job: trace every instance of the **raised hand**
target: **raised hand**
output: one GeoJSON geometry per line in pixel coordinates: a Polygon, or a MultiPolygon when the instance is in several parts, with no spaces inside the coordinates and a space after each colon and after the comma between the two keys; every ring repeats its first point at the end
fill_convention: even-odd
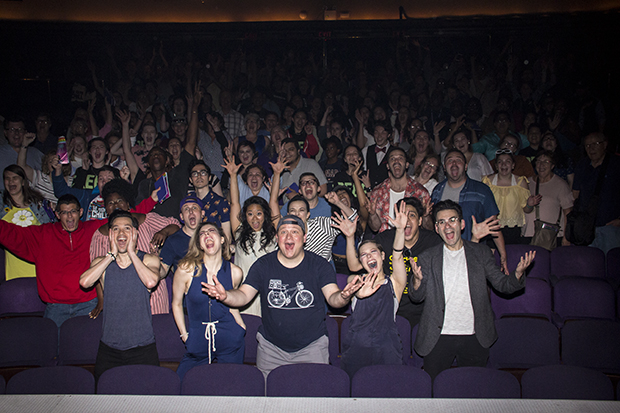
{"type": "Polygon", "coordinates": [[[150,243],[151,249],[151,253],[156,254],[157,254],[158,250],[162,247],[167,237],[167,235],[161,231],[159,231],[153,235],[153,237],[150,243]]]}
{"type": "Polygon", "coordinates": [[[439,134],[440,131],[444,128],[446,124],[445,120],[442,120],[434,124],[433,130],[434,134],[439,134]]]}
{"type": "Polygon", "coordinates": [[[121,168],[120,173],[121,178],[127,181],[129,181],[130,175],[130,171],[127,165],[126,165],[121,168]]]}
{"type": "Polygon", "coordinates": [[[351,297],[354,294],[362,287],[364,283],[360,278],[359,276],[355,276],[345,287],[341,292],[340,294],[342,299],[343,299],[348,301],[351,297]]]}
{"type": "Polygon", "coordinates": [[[527,268],[530,266],[534,259],[536,254],[536,251],[530,251],[525,254],[525,255],[521,257],[516,269],[515,274],[515,275],[519,280],[527,268]]]}
{"type": "Polygon", "coordinates": [[[363,277],[363,282],[361,288],[357,292],[356,296],[359,298],[364,298],[368,297],[372,295],[381,287],[382,283],[378,283],[375,285],[377,277],[377,268],[369,274],[367,274],[363,277]]]}
{"type": "Polygon", "coordinates": [[[332,221],[331,226],[340,230],[345,237],[354,237],[357,227],[357,222],[359,218],[357,215],[352,221],[343,215],[336,213],[332,214],[332,221]]]}
{"type": "Polygon", "coordinates": [[[117,242],[116,237],[117,239],[117,234],[112,231],[109,231],[109,235],[108,235],[110,246],[110,251],[115,257],[118,253],[118,249],[117,242]]]}
{"type": "Polygon", "coordinates": [[[418,289],[422,281],[423,277],[421,268],[417,263],[415,260],[410,260],[410,263],[412,271],[412,287],[415,291],[418,289]]]}
{"type": "Polygon", "coordinates": [[[237,165],[232,157],[226,157],[228,158],[224,160],[224,165],[222,165],[228,172],[231,177],[234,175],[236,176],[242,164],[237,165]]]}
{"type": "Polygon", "coordinates": [[[116,111],[116,115],[124,126],[129,124],[131,117],[128,111],[117,109],[116,111]]]}
{"type": "Polygon", "coordinates": [[[128,242],[128,247],[127,252],[131,254],[136,253],[137,249],[137,243],[138,231],[137,229],[132,227],[131,230],[130,236],[128,242]]]}
{"type": "Polygon", "coordinates": [[[499,219],[495,215],[488,218],[480,223],[478,223],[472,214],[472,239],[480,240],[488,235],[497,236],[500,230],[499,219]]]}
{"type": "Polygon", "coordinates": [[[281,175],[288,165],[288,162],[285,161],[283,156],[278,156],[278,159],[276,163],[269,163],[271,166],[274,172],[274,174],[281,175]]]}
{"type": "Polygon", "coordinates": [[[395,218],[393,219],[389,216],[387,216],[389,223],[397,229],[403,229],[407,226],[408,217],[406,209],[406,203],[401,201],[400,208],[395,207],[395,218]]]}
{"type": "Polygon", "coordinates": [[[211,297],[219,301],[223,301],[227,298],[227,294],[226,290],[217,278],[217,277],[214,273],[213,278],[214,285],[212,285],[205,282],[201,283],[202,287],[202,291],[211,297]]]}
{"type": "Polygon", "coordinates": [[[326,194],[324,198],[325,198],[326,201],[334,205],[338,206],[340,203],[340,199],[336,193],[332,191],[326,194]]]}

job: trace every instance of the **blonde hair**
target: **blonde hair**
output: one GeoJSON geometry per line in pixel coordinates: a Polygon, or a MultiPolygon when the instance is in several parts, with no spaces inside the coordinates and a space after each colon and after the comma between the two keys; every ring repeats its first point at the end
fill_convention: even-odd
{"type": "Polygon", "coordinates": [[[202,222],[197,227],[189,242],[188,251],[185,257],[179,261],[179,267],[186,271],[194,271],[193,277],[197,277],[201,275],[202,266],[204,257],[204,252],[201,248],[200,243],[200,230],[207,225],[215,228],[218,232],[220,236],[224,241],[221,248],[222,258],[228,262],[231,258],[229,241],[225,235],[223,229],[213,222],[202,222]]]}

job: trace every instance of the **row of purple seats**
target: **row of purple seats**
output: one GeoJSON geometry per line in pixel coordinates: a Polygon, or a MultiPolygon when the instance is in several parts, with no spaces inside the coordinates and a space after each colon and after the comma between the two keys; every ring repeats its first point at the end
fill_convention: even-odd
{"type": "MultiPolygon", "coordinates": [[[[362,369],[350,380],[345,372],[333,366],[320,364],[299,364],[282,366],[273,370],[265,380],[261,372],[253,366],[228,364],[214,364],[196,367],[190,370],[181,382],[177,374],[163,367],[138,365],[117,367],[107,371],[101,376],[96,389],[97,394],[134,395],[180,395],[297,397],[418,398],[499,398],[566,399],[613,400],[614,391],[610,378],[599,372],[576,366],[555,365],[531,368],[525,372],[520,383],[512,374],[499,370],[476,367],[453,368],[440,373],[432,384],[429,375],[422,370],[409,366],[370,366],[362,369]]],[[[95,394],[95,380],[90,372],[78,367],[58,366],[27,370],[16,375],[6,384],[7,394],[95,394]]]]}
{"type": "Polygon", "coordinates": [[[530,316],[543,317],[554,322],[559,327],[568,320],[581,319],[600,319],[614,321],[620,317],[620,291],[615,292],[609,282],[604,279],[580,277],[563,277],[553,287],[545,280],[534,278],[528,278],[524,289],[513,294],[503,294],[493,290],[491,294],[491,305],[497,318],[508,316],[530,316]]]}
{"type": "MultiPolygon", "coordinates": [[[[582,277],[607,279],[616,289],[620,286],[620,247],[608,251],[607,256],[598,248],[583,246],[575,246],[559,247],[550,252],[541,247],[526,245],[506,245],[508,268],[514,271],[519,261],[520,257],[530,250],[536,251],[536,256],[534,261],[527,272],[528,278],[538,278],[546,280],[553,284],[564,277],[572,277],[577,276],[582,277]]],[[[499,256],[496,251],[496,262],[499,266],[499,256]]]]}

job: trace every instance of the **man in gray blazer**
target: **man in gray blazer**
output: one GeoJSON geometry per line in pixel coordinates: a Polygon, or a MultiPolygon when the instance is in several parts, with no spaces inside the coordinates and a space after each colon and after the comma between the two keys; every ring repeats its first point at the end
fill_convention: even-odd
{"type": "Polygon", "coordinates": [[[487,280],[498,291],[505,293],[512,293],[525,287],[524,272],[535,257],[535,252],[531,251],[521,258],[515,271],[509,275],[502,273],[496,265],[494,257],[489,247],[461,239],[461,232],[465,227],[461,207],[452,200],[437,202],[433,209],[433,219],[437,233],[442,237],[443,243],[428,249],[419,255],[418,262],[414,267],[408,296],[415,302],[425,302],[414,347],[415,351],[424,358],[424,369],[433,379],[442,371],[450,367],[455,357],[459,366],[486,366],[490,347],[497,339],[493,314],[487,290],[487,280]]]}

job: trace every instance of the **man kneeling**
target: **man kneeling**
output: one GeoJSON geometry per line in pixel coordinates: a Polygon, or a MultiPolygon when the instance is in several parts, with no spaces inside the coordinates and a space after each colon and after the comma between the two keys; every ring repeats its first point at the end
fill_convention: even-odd
{"type": "Polygon", "coordinates": [[[103,311],[103,329],[95,366],[95,376],[97,380],[103,372],[116,366],[138,364],[159,365],[159,361],[152,324],[150,301],[150,290],[156,287],[159,280],[159,260],[156,256],[137,251],[138,223],[129,212],[116,210],[109,217],[108,224],[109,228],[110,250],[105,256],[94,258],[90,269],[80,276],[80,285],[84,288],[90,288],[99,280],[104,290],[106,298],[103,311]]]}

